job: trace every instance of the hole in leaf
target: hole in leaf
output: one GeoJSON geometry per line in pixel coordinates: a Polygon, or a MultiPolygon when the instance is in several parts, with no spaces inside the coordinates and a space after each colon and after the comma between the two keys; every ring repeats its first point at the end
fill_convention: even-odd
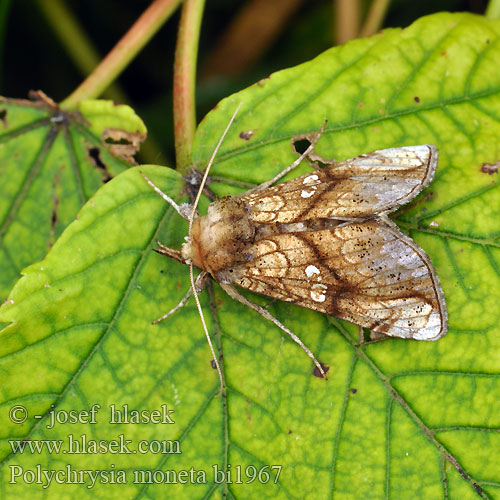
{"type": "Polygon", "coordinates": [[[91,147],[87,149],[88,153],[88,157],[95,167],[102,171],[103,175],[102,183],[108,182],[111,178],[111,176],[107,170],[106,164],[101,160],[100,153],[100,149],[96,147],[91,147]]]}
{"type": "Polygon", "coordinates": [[[109,144],[120,145],[128,145],[132,144],[132,142],[123,137],[119,139],[115,139],[111,137],[107,137],[105,140],[105,143],[109,144]]]}
{"type": "Polygon", "coordinates": [[[297,153],[302,154],[304,153],[311,144],[310,140],[304,139],[300,139],[296,141],[294,141],[293,146],[297,153]]]}
{"type": "Polygon", "coordinates": [[[51,227],[54,228],[58,221],[58,217],[57,210],[59,202],[59,200],[57,196],[54,196],[53,203],[53,209],[51,215],[51,227]]]}
{"type": "Polygon", "coordinates": [[[6,121],[7,115],[7,110],[5,109],[0,109],[0,120],[3,124],[4,128],[8,127],[7,126],[7,119],[6,121]]]}

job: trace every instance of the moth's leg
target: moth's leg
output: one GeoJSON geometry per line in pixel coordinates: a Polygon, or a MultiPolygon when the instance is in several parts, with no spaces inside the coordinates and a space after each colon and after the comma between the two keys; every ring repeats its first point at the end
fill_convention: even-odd
{"type": "Polygon", "coordinates": [[[292,147],[296,154],[301,155],[301,154],[297,149],[296,144],[302,140],[306,140],[311,144],[303,154],[306,155],[306,159],[309,163],[312,168],[318,171],[322,169],[320,167],[329,166],[337,162],[333,159],[325,159],[314,151],[314,147],[317,142],[322,134],[327,123],[326,119],[325,122],[320,132],[319,131],[319,136],[311,134],[303,134],[296,136],[292,138],[292,147]],[[313,147],[311,150],[311,145],[313,147]]]}
{"type": "MultiPolygon", "coordinates": [[[[185,177],[187,190],[192,203],[195,199],[200,186],[203,179],[203,173],[193,168],[189,172],[185,177]]],[[[209,185],[215,179],[209,176],[206,181],[206,185],[203,189],[203,194],[209,198],[211,202],[215,201],[216,197],[214,193],[210,190],[209,185]]]]}
{"type": "MultiPolygon", "coordinates": [[[[190,287],[185,295],[177,305],[165,314],[159,318],[153,321],[152,324],[156,324],[164,320],[176,312],[185,305],[192,294],[192,288],[190,287]]],[[[207,280],[209,274],[204,271],[202,271],[197,277],[195,282],[195,286],[198,293],[202,291],[205,287],[207,280]]]]}
{"type": "Polygon", "coordinates": [[[388,340],[395,337],[388,336],[379,332],[375,332],[372,330],[370,330],[370,340],[366,341],[364,340],[364,336],[360,338],[360,341],[357,347],[361,346],[365,346],[378,343],[384,341],[388,340]]]}
{"type": "Polygon", "coordinates": [[[378,332],[371,330],[370,331],[370,340],[364,343],[367,344],[373,344],[378,343],[392,339],[396,338],[395,337],[378,332]]]}
{"type": "Polygon", "coordinates": [[[267,188],[271,186],[279,180],[288,173],[297,167],[306,157],[310,158],[316,144],[322,135],[325,129],[327,121],[325,121],[322,127],[319,132],[315,133],[310,141],[311,143],[304,153],[301,154],[300,157],[274,177],[271,179],[248,191],[248,193],[257,192],[267,188]]]}
{"type": "Polygon", "coordinates": [[[179,205],[159,188],[145,175],[141,171],[140,174],[145,180],[152,189],[158,194],[168,203],[173,207],[180,216],[189,221],[192,211],[195,209],[192,206],[186,203],[179,205]]]}
{"type": "Polygon", "coordinates": [[[371,330],[370,331],[370,342],[377,342],[391,338],[391,337],[382,333],[371,330]]]}
{"type": "Polygon", "coordinates": [[[274,298],[269,301],[263,306],[266,310],[267,309],[273,304],[278,301],[276,300],[278,299],[274,298]]]}
{"type": "Polygon", "coordinates": [[[156,324],[166,319],[170,316],[172,315],[185,305],[192,294],[192,291],[190,287],[185,295],[177,305],[165,314],[162,316],[153,321],[152,324],[156,324]]]}
{"type": "Polygon", "coordinates": [[[308,156],[308,160],[310,161],[311,167],[312,167],[316,170],[321,170],[321,166],[319,165],[326,166],[331,166],[337,163],[336,160],[332,159],[325,159],[316,153],[315,152],[311,152],[308,156]]]}
{"type": "Polygon", "coordinates": [[[232,286],[228,284],[219,283],[229,296],[254,310],[277,326],[291,337],[306,353],[314,363],[319,372],[324,379],[327,380],[326,374],[322,366],[315,357],[308,347],[302,342],[300,338],[285,326],[277,319],[273,316],[264,308],[248,300],[242,295],[232,286]]]}
{"type": "Polygon", "coordinates": [[[209,187],[205,187],[202,192],[210,201],[211,202],[215,201],[217,198],[217,196],[213,193],[209,187]]]}

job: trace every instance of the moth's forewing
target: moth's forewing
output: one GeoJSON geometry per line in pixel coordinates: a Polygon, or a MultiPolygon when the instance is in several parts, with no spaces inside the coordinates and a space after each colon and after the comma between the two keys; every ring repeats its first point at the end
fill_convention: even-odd
{"type": "Polygon", "coordinates": [[[249,218],[257,223],[292,223],[325,218],[362,218],[392,211],[411,200],[431,182],[436,168],[437,160],[437,150],[432,144],[406,147],[385,149],[366,154],[338,163],[334,163],[322,169],[261,191],[241,196],[250,207],[249,218]]]}
{"type": "Polygon", "coordinates": [[[235,283],[246,289],[344,319],[385,335],[423,340],[434,340],[445,334],[447,329],[447,316],[443,293],[428,256],[409,238],[400,232],[396,226],[384,218],[342,224],[332,229],[275,234],[261,239],[249,248],[248,253],[252,258],[246,263],[235,266],[231,271],[235,283]]]}

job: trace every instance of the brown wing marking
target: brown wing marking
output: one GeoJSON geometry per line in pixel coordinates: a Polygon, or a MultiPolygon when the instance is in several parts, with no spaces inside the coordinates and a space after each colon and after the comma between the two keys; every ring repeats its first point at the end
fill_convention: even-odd
{"type": "Polygon", "coordinates": [[[437,150],[432,144],[406,147],[385,149],[366,154],[338,163],[332,164],[318,171],[307,174],[287,182],[241,197],[250,207],[249,217],[256,223],[289,223],[320,218],[351,218],[364,217],[392,211],[411,200],[432,181],[437,163],[437,150]]]}
{"type": "Polygon", "coordinates": [[[251,260],[230,270],[231,281],[246,289],[341,318],[390,336],[428,340],[434,340],[444,335],[447,329],[447,315],[443,292],[427,255],[392,223],[383,218],[356,223],[347,223],[333,229],[316,231],[281,234],[268,237],[256,242],[250,249],[251,260]]]}

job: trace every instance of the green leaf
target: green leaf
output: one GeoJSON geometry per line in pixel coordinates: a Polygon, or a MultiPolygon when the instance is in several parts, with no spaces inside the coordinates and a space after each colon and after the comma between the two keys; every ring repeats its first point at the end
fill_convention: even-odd
{"type": "MultiPolygon", "coordinates": [[[[43,262],[29,266],[0,311],[0,321],[10,322],[0,338],[1,450],[2,461],[1,498],[78,497],[109,498],[270,498],[449,499],[500,498],[500,366],[499,305],[500,265],[499,173],[486,174],[484,164],[499,161],[500,124],[500,23],[464,14],[441,14],[421,19],[405,30],[392,30],[330,50],[309,63],[279,73],[225,100],[201,123],[193,153],[198,166],[204,167],[238,102],[244,103],[211,172],[222,181],[209,186],[220,195],[242,191],[241,183],[265,181],[295,159],[289,144],[294,136],[319,130],[326,117],[328,126],[316,149],[322,156],[339,160],[383,147],[430,143],[441,149],[437,177],[419,200],[395,219],[429,253],[444,288],[449,312],[450,332],[436,343],[394,339],[359,347],[356,326],[278,301],[269,310],[293,330],[330,369],[328,382],[311,375],[312,363],[298,347],[261,317],[225,296],[217,285],[201,296],[209,331],[221,352],[226,387],[225,397],[217,397],[219,386],[193,301],[158,326],[150,322],[177,304],[189,286],[187,267],[152,252],[157,238],[171,248],[180,248],[188,225],[146,185],[136,169],[130,169],[101,188],[52,248],[43,262]],[[129,439],[133,451],[141,440],[178,440],[181,453],[131,453],[73,454],[40,452],[13,455],[8,439],[61,439],[66,450],[69,434],[97,440],[129,439]],[[127,484],[104,484],[102,474],[93,486],[73,484],[27,484],[31,475],[12,477],[12,471],[37,474],[37,464],[44,470],[78,470],[124,471],[127,484]],[[174,424],[110,424],[111,404],[141,410],[172,409],[174,424]],[[60,411],[81,410],[100,404],[97,423],[67,423],[48,428],[50,404],[60,411]],[[7,414],[15,404],[26,407],[30,416],[25,423],[14,425],[7,414]],[[134,484],[134,470],[158,471],[149,484],[134,484]],[[177,484],[172,484],[173,471],[206,471],[177,484]],[[213,465],[231,474],[232,483],[215,484],[213,465]],[[277,483],[264,481],[271,465],[283,466],[277,483]],[[261,477],[246,485],[252,465],[261,477]],[[242,483],[236,482],[239,465],[242,483]]],[[[182,177],[162,167],[144,166],[139,168],[177,202],[186,201],[182,177]]]]}
{"type": "Polygon", "coordinates": [[[130,152],[137,148],[146,131],[143,123],[128,106],[116,106],[110,101],[83,101],[78,109],[79,113],[62,111],[48,98],[41,93],[33,93],[34,101],[0,98],[0,174],[2,181],[0,192],[0,301],[6,298],[9,290],[19,277],[20,270],[43,257],[63,230],[74,218],[81,207],[102,184],[128,167],[132,158],[130,152]],[[120,148],[130,148],[120,159],[120,148]],[[118,143],[122,140],[126,140],[123,146],[118,143]]]}

